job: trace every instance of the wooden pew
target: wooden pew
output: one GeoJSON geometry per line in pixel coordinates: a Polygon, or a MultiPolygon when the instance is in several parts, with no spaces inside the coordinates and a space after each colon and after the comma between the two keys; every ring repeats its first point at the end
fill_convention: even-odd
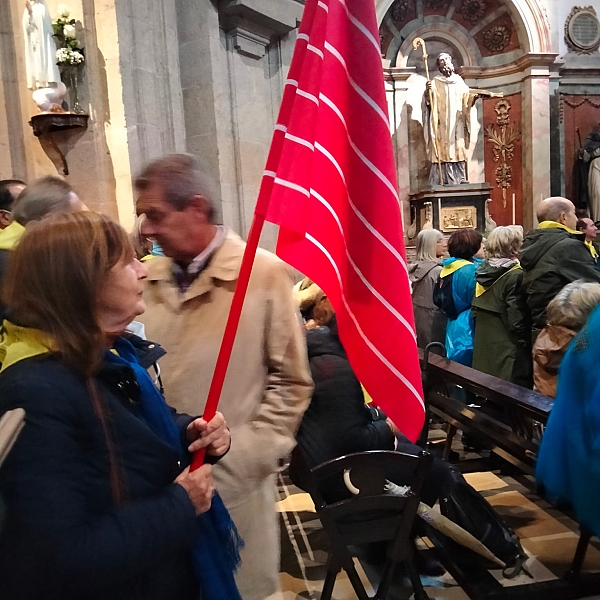
{"type": "MultiPolygon", "coordinates": [[[[538,443],[532,436],[532,423],[537,422],[545,426],[552,407],[553,399],[454,362],[435,354],[418,349],[423,376],[425,399],[428,415],[436,415],[450,425],[443,456],[448,457],[454,435],[458,428],[482,440],[493,456],[498,456],[529,476],[534,474],[538,443]],[[457,384],[471,396],[467,402],[457,397],[454,389],[457,384]]],[[[600,593],[600,577],[596,574],[581,574],[581,567],[591,535],[586,530],[582,532],[573,563],[564,578],[503,588],[490,572],[474,564],[468,567],[455,561],[453,555],[434,529],[428,533],[444,565],[472,600],[565,600],[576,599],[600,593]]],[[[491,467],[486,460],[460,462],[461,471],[487,470],[491,467]]],[[[427,442],[427,424],[420,443],[427,442]]]]}
{"type": "Polygon", "coordinates": [[[483,373],[429,352],[427,363],[425,359],[426,351],[420,349],[419,353],[424,380],[425,400],[429,412],[439,417],[450,425],[444,456],[448,458],[453,437],[458,428],[482,440],[486,448],[528,475],[534,474],[538,442],[534,439],[533,422],[544,425],[547,421],[554,399],[511,383],[483,373]],[[466,402],[457,398],[454,385],[458,385],[471,396],[466,402]]]}

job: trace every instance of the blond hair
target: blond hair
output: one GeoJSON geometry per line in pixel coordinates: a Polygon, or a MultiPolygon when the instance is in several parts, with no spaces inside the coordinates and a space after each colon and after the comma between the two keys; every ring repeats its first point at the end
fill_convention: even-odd
{"type": "Polygon", "coordinates": [[[578,280],[565,286],[554,298],[548,305],[547,310],[547,324],[563,326],[575,331],[579,331],[584,325],[592,311],[600,302],[600,284],[596,283],[585,282],[582,280],[578,280]]]}
{"type": "Polygon", "coordinates": [[[489,258],[509,258],[517,255],[523,241],[523,230],[521,226],[517,225],[499,226],[493,229],[488,236],[485,246],[487,254],[489,258]]]}

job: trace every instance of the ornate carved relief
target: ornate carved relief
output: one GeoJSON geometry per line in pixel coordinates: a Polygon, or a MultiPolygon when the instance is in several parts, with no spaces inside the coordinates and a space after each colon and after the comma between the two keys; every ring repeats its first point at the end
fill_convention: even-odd
{"type": "Polygon", "coordinates": [[[493,150],[494,162],[498,162],[502,163],[496,169],[495,173],[497,185],[502,189],[503,207],[506,208],[506,190],[511,186],[512,180],[512,167],[508,162],[514,160],[514,143],[521,135],[520,126],[516,123],[510,123],[510,119],[509,112],[511,108],[510,102],[506,99],[501,99],[495,105],[495,111],[497,115],[496,124],[487,126],[485,132],[487,138],[493,145],[493,150]]]}
{"type": "Polygon", "coordinates": [[[483,17],[485,13],[486,7],[484,0],[463,0],[462,6],[460,11],[464,18],[470,22],[475,23],[483,17]]]}
{"type": "Polygon", "coordinates": [[[409,9],[409,0],[395,0],[395,1],[390,8],[392,19],[396,22],[400,22],[404,20],[408,13],[409,9]]]}
{"type": "Polygon", "coordinates": [[[598,50],[600,46],[600,23],[593,7],[574,7],[567,18],[564,28],[565,42],[571,51],[581,54],[590,54],[598,50]]]}
{"type": "Polygon", "coordinates": [[[510,43],[512,31],[507,26],[503,25],[489,27],[484,33],[483,40],[484,45],[490,52],[499,53],[503,51],[510,43]]]}

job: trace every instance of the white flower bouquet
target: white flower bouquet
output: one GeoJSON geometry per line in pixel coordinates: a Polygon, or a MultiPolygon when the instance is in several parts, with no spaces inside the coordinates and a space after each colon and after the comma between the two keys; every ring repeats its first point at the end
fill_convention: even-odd
{"type": "Polygon", "coordinates": [[[65,66],[78,66],[83,64],[85,59],[83,54],[79,50],[75,50],[67,47],[63,47],[58,49],[56,53],[57,65],[62,67],[65,66]]]}

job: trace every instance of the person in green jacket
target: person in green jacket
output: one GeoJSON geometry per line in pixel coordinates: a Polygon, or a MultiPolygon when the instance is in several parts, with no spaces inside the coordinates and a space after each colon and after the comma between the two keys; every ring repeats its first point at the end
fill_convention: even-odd
{"type": "Polygon", "coordinates": [[[523,282],[527,296],[527,303],[530,309],[535,330],[533,338],[546,325],[546,306],[565,285],[579,279],[590,282],[600,282],[600,273],[585,243],[585,235],[575,230],[577,219],[574,205],[570,200],[560,197],[553,197],[542,201],[537,208],[538,229],[527,232],[520,254],[520,261],[524,271],[523,282]]]}
{"type": "Polygon", "coordinates": [[[475,296],[472,303],[472,314],[475,324],[473,368],[483,372],[528,388],[532,387],[531,325],[523,284],[523,272],[518,259],[518,252],[523,240],[523,232],[520,226],[495,227],[490,234],[486,242],[486,251],[488,258],[477,268],[475,296]]]}

